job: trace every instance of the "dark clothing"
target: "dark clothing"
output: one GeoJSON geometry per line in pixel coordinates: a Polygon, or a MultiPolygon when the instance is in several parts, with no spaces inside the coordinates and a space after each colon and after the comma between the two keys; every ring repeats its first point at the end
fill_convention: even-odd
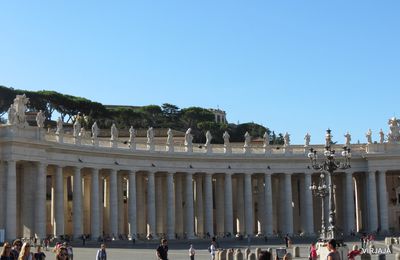
{"type": "Polygon", "coordinates": [[[96,260],[105,260],[107,259],[107,255],[105,250],[99,249],[97,253],[96,260]]]}
{"type": "Polygon", "coordinates": [[[13,259],[17,260],[19,256],[19,252],[17,250],[13,249],[12,249],[10,253],[10,255],[11,255],[13,259]]]}
{"type": "Polygon", "coordinates": [[[159,259],[164,260],[168,260],[168,246],[166,246],[160,245],[157,249],[157,251],[159,259]]]}
{"type": "Polygon", "coordinates": [[[2,256],[1,255],[0,260],[14,260],[13,256],[11,255],[9,256],[2,256]]]}
{"type": "Polygon", "coordinates": [[[194,260],[195,258],[194,257],[196,256],[192,255],[190,256],[190,260],[194,260]]]}
{"type": "Polygon", "coordinates": [[[46,255],[42,252],[38,253],[36,253],[34,254],[35,260],[45,260],[46,255]]]}
{"type": "Polygon", "coordinates": [[[332,258],[332,260],[341,260],[339,252],[335,251],[336,252],[330,252],[327,257],[327,260],[330,255],[332,258]]]}

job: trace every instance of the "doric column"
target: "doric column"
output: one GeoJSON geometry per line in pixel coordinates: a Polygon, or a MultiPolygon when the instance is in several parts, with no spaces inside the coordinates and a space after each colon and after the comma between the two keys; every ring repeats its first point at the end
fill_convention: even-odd
{"type": "Polygon", "coordinates": [[[167,235],[168,239],[174,239],[175,237],[175,208],[174,187],[174,175],[172,172],[168,172],[167,175],[167,205],[168,203],[167,210],[167,235]]]}
{"type": "Polygon", "coordinates": [[[156,228],[156,216],[155,195],[155,179],[154,172],[148,172],[148,185],[147,190],[148,188],[147,195],[148,195],[147,200],[147,204],[148,215],[147,213],[148,219],[148,225],[147,236],[151,236],[156,239],[156,232],[155,234],[156,228]]]}
{"type": "Polygon", "coordinates": [[[212,237],[214,236],[213,223],[213,202],[212,181],[212,174],[210,173],[206,173],[205,176],[205,183],[204,181],[205,187],[205,231],[207,235],[207,233],[212,237]]]}
{"type": "Polygon", "coordinates": [[[46,237],[46,222],[47,218],[46,217],[47,213],[46,206],[46,191],[47,187],[46,186],[47,164],[39,162],[37,166],[36,186],[35,193],[36,191],[35,204],[35,233],[38,238],[42,239],[46,237]]]}
{"type": "Polygon", "coordinates": [[[355,208],[354,193],[353,176],[352,172],[348,171],[349,172],[345,172],[346,198],[346,221],[345,219],[346,227],[346,233],[350,235],[351,231],[355,230],[355,208]]]}
{"type": "Polygon", "coordinates": [[[129,179],[128,188],[129,186],[128,193],[128,219],[129,235],[132,239],[136,239],[137,235],[137,216],[136,211],[137,213],[136,202],[136,172],[134,171],[129,171],[129,179]]]}
{"type": "Polygon", "coordinates": [[[264,206],[265,214],[264,212],[265,219],[264,223],[265,227],[265,232],[268,236],[273,234],[273,221],[272,217],[273,215],[272,192],[271,177],[271,173],[267,172],[266,172],[264,176],[264,180],[265,184],[264,189],[264,194],[265,208],[264,206]]]}
{"type": "Polygon", "coordinates": [[[309,172],[305,172],[304,179],[304,202],[305,206],[304,210],[305,222],[303,222],[305,225],[305,230],[304,230],[306,234],[313,234],[314,232],[313,211],[313,207],[312,192],[310,188],[312,181],[312,173],[310,170],[309,172]]]}
{"type": "Polygon", "coordinates": [[[110,190],[110,214],[109,212],[110,217],[109,222],[110,220],[110,231],[113,237],[114,236],[117,240],[118,236],[118,197],[117,170],[115,169],[111,169],[110,174],[110,186],[109,184],[110,190]]]}
{"type": "Polygon", "coordinates": [[[186,196],[185,200],[186,210],[186,229],[187,239],[191,239],[194,238],[194,217],[193,196],[193,186],[192,179],[193,173],[191,172],[187,172],[186,175],[186,196]]]}
{"type": "Polygon", "coordinates": [[[203,200],[203,186],[202,184],[203,176],[199,174],[196,179],[196,193],[195,198],[196,196],[196,217],[197,221],[196,226],[196,231],[197,235],[201,238],[204,233],[204,213],[203,209],[204,205],[203,200]]]}
{"type": "Polygon", "coordinates": [[[118,214],[118,234],[125,234],[125,223],[124,204],[124,193],[123,195],[124,187],[125,183],[122,174],[117,174],[117,194],[118,214]]]}
{"type": "Polygon", "coordinates": [[[247,172],[244,176],[244,195],[245,215],[245,227],[247,236],[252,236],[253,234],[253,210],[252,189],[252,175],[248,173],[247,172]]]}
{"type": "Polygon", "coordinates": [[[228,234],[233,235],[233,210],[232,189],[232,174],[231,172],[227,172],[226,174],[225,172],[225,193],[224,200],[225,206],[224,204],[225,210],[225,221],[224,219],[225,227],[225,233],[230,233],[228,234]]]}
{"type": "Polygon", "coordinates": [[[97,239],[100,235],[100,210],[99,205],[100,207],[99,188],[99,169],[94,169],[93,167],[91,174],[91,183],[90,206],[91,228],[91,232],[92,240],[97,240],[97,239]]]}
{"type": "Polygon", "coordinates": [[[184,228],[183,223],[184,223],[183,212],[182,184],[182,179],[180,175],[175,174],[175,231],[179,235],[177,236],[182,236],[184,232],[184,228]]]}
{"type": "Polygon", "coordinates": [[[16,161],[10,159],[7,163],[6,194],[5,193],[6,199],[6,203],[5,209],[6,207],[5,232],[5,239],[11,241],[17,237],[17,198],[16,167],[16,161]]]}
{"type": "Polygon", "coordinates": [[[384,171],[379,171],[378,175],[379,181],[379,207],[380,213],[379,211],[380,219],[380,230],[383,231],[389,231],[388,214],[387,188],[386,181],[386,172],[384,171]]]}
{"type": "Polygon", "coordinates": [[[293,217],[292,198],[292,187],[291,178],[292,174],[290,173],[285,173],[284,176],[285,197],[285,206],[284,204],[285,210],[285,225],[286,229],[284,233],[293,234],[293,217]]]}
{"type": "Polygon", "coordinates": [[[64,183],[63,168],[60,166],[56,166],[55,179],[55,208],[54,217],[55,215],[54,221],[55,225],[54,235],[55,237],[59,237],[65,233],[64,230],[64,183]]]}
{"type": "Polygon", "coordinates": [[[82,235],[82,185],[81,174],[81,170],[78,166],[74,168],[73,181],[73,238],[77,238],[82,235]]]}
{"type": "Polygon", "coordinates": [[[373,170],[368,172],[368,190],[367,190],[369,197],[368,210],[369,208],[369,231],[373,232],[378,230],[378,207],[377,202],[376,181],[376,172],[377,171],[373,170]]]}

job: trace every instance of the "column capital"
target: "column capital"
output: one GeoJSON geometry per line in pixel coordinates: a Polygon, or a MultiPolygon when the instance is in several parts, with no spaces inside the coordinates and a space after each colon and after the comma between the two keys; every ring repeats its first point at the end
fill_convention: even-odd
{"type": "Polygon", "coordinates": [[[224,174],[224,175],[228,175],[231,176],[235,173],[231,170],[227,170],[224,174]]]}
{"type": "Polygon", "coordinates": [[[314,172],[314,171],[310,169],[307,170],[303,173],[306,175],[312,176],[314,172]]]}
{"type": "Polygon", "coordinates": [[[268,171],[267,171],[263,173],[265,174],[263,175],[268,176],[272,176],[272,172],[268,171]]]}
{"type": "Polygon", "coordinates": [[[290,172],[284,172],[284,175],[286,176],[290,176],[294,173],[290,172]]]}

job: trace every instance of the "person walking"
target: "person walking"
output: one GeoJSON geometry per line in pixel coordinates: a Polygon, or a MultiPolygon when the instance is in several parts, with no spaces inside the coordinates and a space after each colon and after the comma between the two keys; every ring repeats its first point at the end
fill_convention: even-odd
{"type": "Polygon", "coordinates": [[[339,253],[336,249],[336,241],[333,239],[329,240],[329,241],[327,245],[328,251],[329,249],[329,254],[327,256],[327,260],[341,260],[340,254],[339,253]]]}
{"type": "Polygon", "coordinates": [[[0,256],[0,260],[14,260],[13,256],[11,254],[11,245],[7,242],[5,242],[2,248],[2,250],[0,256]]]}
{"type": "Polygon", "coordinates": [[[159,260],[168,260],[168,250],[167,239],[162,239],[160,244],[157,249],[156,252],[158,259],[159,260]]]}
{"type": "Polygon", "coordinates": [[[62,246],[61,246],[57,249],[56,260],[69,260],[68,255],[68,251],[66,247],[62,246]]]}
{"type": "Polygon", "coordinates": [[[211,244],[209,248],[210,256],[211,254],[211,260],[215,260],[215,258],[216,250],[217,250],[215,237],[213,237],[211,244]]]}
{"type": "Polygon", "coordinates": [[[97,252],[96,256],[96,260],[107,260],[107,255],[106,251],[105,244],[101,244],[101,247],[97,252]]]}
{"type": "Polygon", "coordinates": [[[14,239],[13,246],[11,252],[11,257],[12,255],[13,259],[18,259],[22,246],[22,241],[20,239],[16,239],[15,241],[14,239]]]}
{"type": "Polygon", "coordinates": [[[290,239],[289,234],[285,234],[287,235],[284,237],[286,248],[290,247],[289,246],[289,243],[290,239]]]}
{"type": "Polygon", "coordinates": [[[33,255],[30,251],[31,246],[30,245],[28,242],[25,242],[22,247],[19,255],[18,260],[35,260],[34,256],[33,255]]]}
{"type": "Polygon", "coordinates": [[[192,244],[190,244],[189,253],[190,260],[194,260],[195,256],[195,249],[194,249],[192,244]]]}
{"type": "Polygon", "coordinates": [[[312,260],[317,260],[317,252],[315,243],[313,242],[310,247],[310,251],[309,255],[310,255],[309,259],[312,260]]]}
{"type": "Polygon", "coordinates": [[[42,251],[42,247],[40,245],[38,246],[37,247],[37,252],[34,254],[35,260],[45,260],[46,256],[42,251]]]}

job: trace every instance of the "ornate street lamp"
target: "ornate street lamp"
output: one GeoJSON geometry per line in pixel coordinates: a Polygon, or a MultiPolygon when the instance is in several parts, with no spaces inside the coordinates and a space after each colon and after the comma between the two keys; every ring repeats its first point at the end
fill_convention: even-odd
{"type": "Polygon", "coordinates": [[[332,149],[331,144],[331,131],[332,130],[328,129],[326,135],[326,144],[325,149],[323,154],[324,156],[320,163],[318,159],[317,151],[312,148],[311,147],[308,156],[312,164],[312,168],[321,172],[321,180],[319,186],[312,185],[311,190],[313,190],[316,196],[321,197],[322,205],[322,211],[324,211],[324,197],[328,195],[329,197],[329,222],[328,231],[326,232],[324,227],[322,228],[321,233],[321,239],[325,240],[330,239],[338,239],[335,223],[335,218],[336,210],[335,212],[334,191],[335,187],[333,184],[332,177],[334,173],[337,169],[346,169],[351,167],[350,163],[351,155],[350,148],[344,146],[341,154],[344,159],[345,160],[339,161],[336,160],[336,155],[335,150],[332,149]],[[324,181],[326,172],[328,175],[328,185],[326,185],[325,180],[324,181]],[[325,186],[328,186],[328,191],[323,191],[325,186]],[[314,191],[319,189],[319,191],[314,191]]]}
{"type": "Polygon", "coordinates": [[[325,241],[326,237],[325,217],[325,205],[324,200],[325,202],[325,198],[329,193],[328,186],[325,181],[325,177],[323,173],[320,174],[320,179],[317,187],[314,182],[309,188],[312,191],[313,195],[321,199],[321,207],[322,211],[321,218],[321,229],[320,238],[325,241]]]}

